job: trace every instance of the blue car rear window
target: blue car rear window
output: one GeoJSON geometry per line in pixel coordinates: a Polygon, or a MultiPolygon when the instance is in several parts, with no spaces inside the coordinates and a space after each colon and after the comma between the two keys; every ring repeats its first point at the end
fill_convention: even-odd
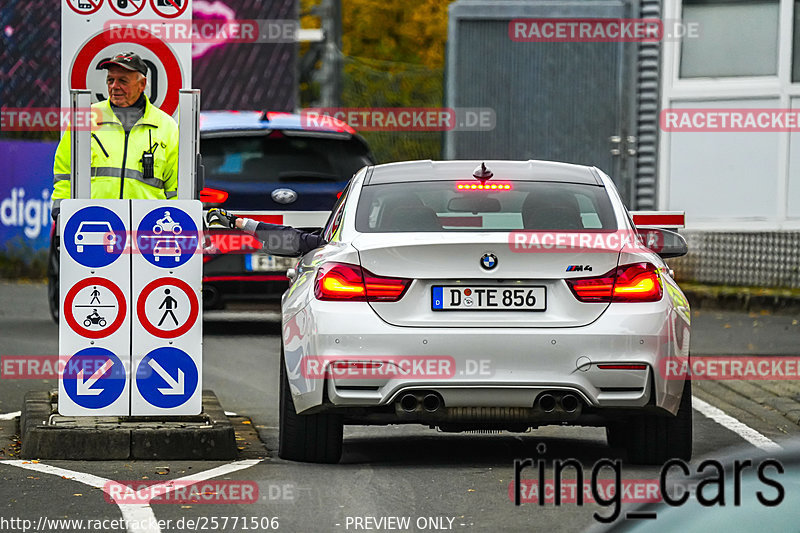
{"type": "Polygon", "coordinates": [[[367,150],[359,141],[353,140],[304,137],[287,137],[276,131],[268,136],[242,136],[218,137],[201,140],[201,150],[206,177],[211,180],[239,182],[284,182],[288,183],[307,182],[340,182],[349,180],[355,172],[364,166],[372,163],[367,150]]]}

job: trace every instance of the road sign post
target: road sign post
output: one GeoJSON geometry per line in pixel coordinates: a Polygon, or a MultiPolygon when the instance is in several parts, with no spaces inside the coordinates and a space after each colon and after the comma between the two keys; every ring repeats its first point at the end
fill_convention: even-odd
{"type": "Polygon", "coordinates": [[[179,101],[181,112],[179,118],[179,140],[181,149],[179,153],[178,180],[178,198],[196,198],[197,192],[199,141],[200,89],[182,89],[179,94],[179,101]]]}
{"type": "Polygon", "coordinates": [[[85,116],[91,104],[90,90],[70,89],[70,118],[71,152],[71,198],[89,198],[91,194],[90,183],[91,147],[90,127],[78,127],[83,121],[79,119],[80,114],[85,116]]]}

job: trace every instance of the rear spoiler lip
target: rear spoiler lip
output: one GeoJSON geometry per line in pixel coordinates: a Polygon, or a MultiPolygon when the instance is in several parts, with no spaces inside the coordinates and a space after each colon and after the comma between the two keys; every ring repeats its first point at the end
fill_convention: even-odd
{"type": "Polygon", "coordinates": [[[676,229],[685,228],[685,211],[629,211],[636,228],[653,228],[676,229]]]}

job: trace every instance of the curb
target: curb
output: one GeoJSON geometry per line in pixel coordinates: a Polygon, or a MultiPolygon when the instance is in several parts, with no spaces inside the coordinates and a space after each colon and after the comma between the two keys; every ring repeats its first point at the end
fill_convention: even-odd
{"type": "Polygon", "coordinates": [[[234,427],[225,414],[215,394],[209,390],[203,390],[203,414],[196,416],[170,417],[65,417],[57,414],[57,392],[33,391],[26,393],[20,421],[20,431],[22,443],[20,457],[27,459],[113,460],[139,459],[150,460],[227,460],[236,458],[237,450],[234,427]]]}

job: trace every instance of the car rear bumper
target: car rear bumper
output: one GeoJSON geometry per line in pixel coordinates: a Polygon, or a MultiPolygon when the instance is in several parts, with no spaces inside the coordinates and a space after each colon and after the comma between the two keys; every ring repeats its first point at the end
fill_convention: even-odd
{"type": "Polygon", "coordinates": [[[667,302],[632,304],[612,304],[599,319],[585,326],[564,328],[442,328],[400,327],[386,324],[366,304],[348,303],[348,313],[342,313],[342,304],[313,300],[311,304],[284,325],[285,356],[297,410],[301,412],[325,404],[329,407],[377,407],[394,405],[404,394],[432,392],[440,396],[447,408],[534,408],[540,395],[549,392],[575,394],[586,408],[639,408],[651,404],[675,413],[683,386],[683,381],[665,379],[660,370],[662,358],[688,353],[689,326],[674,318],[667,302]],[[645,364],[645,369],[601,369],[599,364],[645,364]],[[378,361],[381,367],[365,366],[364,361],[378,361]],[[680,343],[676,341],[675,329],[680,329],[680,343]]]}
{"type": "Polygon", "coordinates": [[[215,255],[204,262],[203,273],[203,292],[204,304],[206,308],[218,308],[231,301],[249,301],[266,300],[271,301],[280,300],[281,295],[285,292],[289,285],[289,281],[284,270],[259,272],[249,271],[245,268],[245,253],[215,255]]]}

